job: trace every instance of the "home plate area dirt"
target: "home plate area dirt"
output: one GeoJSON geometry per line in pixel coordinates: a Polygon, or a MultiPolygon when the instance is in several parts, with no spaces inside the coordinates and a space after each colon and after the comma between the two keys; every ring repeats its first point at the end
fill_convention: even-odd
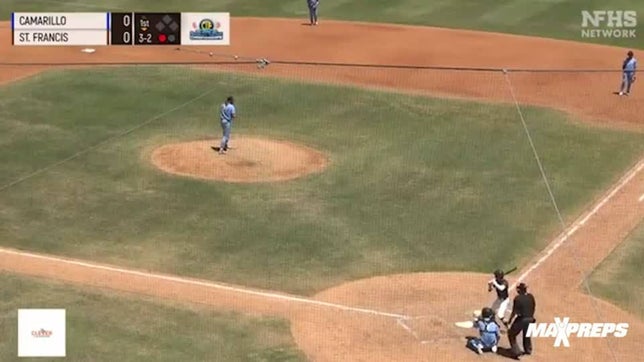
{"type": "MultiPolygon", "coordinates": [[[[422,273],[417,274],[380,277],[353,282],[322,292],[315,299],[331,300],[338,303],[406,314],[412,318],[403,321],[375,316],[333,312],[301,315],[292,320],[292,331],[298,344],[316,361],[330,361],[346,359],[354,361],[441,361],[445,360],[466,361],[480,361],[482,357],[478,355],[465,348],[466,337],[476,335],[475,331],[456,327],[453,322],[471,319],[472,312],[492,302],[493,298],[485,288],[489,275],[465,273],[422,273]]],[[[632,321],[627,337],[617,340],[577,339],[573,337],[569,348],[553,348],[553,338],[534,339],[535,353],[524,360],[537,361],[611,361],[614,354],[621,361],[638,360],[637,346],[644,335],[643,325],[632,316],[607,303],[595,300],[575,290],[571,291],[559,287],[545,288],[541,285],[530,285],[537,298],[539,309],[538,317],[540,322],[552,322],[555,316],[568,316],[574,321],[596,321],[596,307],[601,311],[603,318],[618,321],[632,321]]],[[[482,358],[487,360],[504,359],[500,355],[486,354],[482,358]]],[[[508,347],[507,336],[503,334],[501,347],[508,347]]]]}
{"type": "MultiPolygon", "coordinates": [[[[0,270],[61,280],[89,286],[149,295],[186,302],[206,304],[219,309],[289,318],[296,343],[311,361],[463,361],[502,360],[502,356],[488,354],[481,357],[465,349],[465,338],[473,332],[455,327],[452,323],[470,318],[472,311],[488,304],[495,298],[486,291],[487,275],[463,273],[424,273],[377,277],[348,283],[323,291],[309,299],[277,293],[253,294],[241,286],[230,289],[214,287],[206,282],[186,283],[180,278],[155,278],[145,273],[131,273],[23,255],[0,248],[0,270]],[[329,302],[377,312],[371,313],[309,303],[301,300],[329,302]],[[403,318],[388,316],[384,313],[400,314],[403,318]]],[[[328,22],[313,31],[296,20],[232,18],[232,45],[224,51],[242,57],[357,63],[418,64],[446,66],[542,68],[610,68],[623,56],[623,49],[555,40],[423,27],[328,22]]],[[[567,316],[578,322],[614,321],[631,323],[627,337],[619,339],[572,339],[570,348],[553,348],[553,339],[535,339],[535,354],[524,359],[531,361],[642,361],[643,322],[611,304],[583,294],[580,283],[644,218],[644,202],[637,202],[644,187],[641,163],[626,183],[587,209],[592,213],[559,248],[546,250],[525,267],[532,272],[526,279],[536,297],[539,322],[551,322],[555,316],[567,316]]],[[[256,138],[235,138],[234,133],[231,153],[222,157],[209,147],[217,144],[212,140],[165,145],[153,151],[150,160],[162,170],[180,175],[232,182],[281,181],[323,170],[328,161],[321,152],[288,142],[256,138]]],[[[512,102],[503,74],[482,77],[459,73],[444,77],[412,70],[374,69],[356,72],[354,68],[291,66],[277,64],[261,69],[231,65],[199,65],[215,71],[236,71],[262,76],[391,89],[399,91],[502,102],[512,102]]],[[[643,131],[644,92],[637,92],[627,99],[610,95],[618,80],[614,74],[561,74],[548,77],[531,73],[509,74],[520,103],[547,106],[574,114],[596,125],[643,131]]],[[[77,48],[11,48],[8,42],[3,42],[0,61],[18,63],[36,60],[42,63],[156,62],[204,62],[204,54],[159,47],[102,47],[92,54],[81,54],[77,48]]],[[[52,66],[3,66],[0,82],[6,82],[43,72],[52,66]]],[[[0,28],[0,36],[9,40],[10,30],[5,22],[0,28]]],[[[505,336],[501,346],[508,346],[505,336]]]]}

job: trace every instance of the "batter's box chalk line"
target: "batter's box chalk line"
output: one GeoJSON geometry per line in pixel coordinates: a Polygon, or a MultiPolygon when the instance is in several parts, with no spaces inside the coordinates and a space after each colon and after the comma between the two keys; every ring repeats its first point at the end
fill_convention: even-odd
{"type": "Polygon", "coordinates": [[[434,314],[431,315],[423,315],[414,317],[400,318],[396,319],[397,324],[421,344],[429,344],[443,342],[445,341],[463,338],[462,336],[454,332],[452,325],[442,318],[434,314]],[[420,336],[416,328],[413,327],[409,322],[424,320],[425,323],[433,323],[437,325],[445,331],[448,331],[448,336],[435,337],[427,339],[420,336]]]}

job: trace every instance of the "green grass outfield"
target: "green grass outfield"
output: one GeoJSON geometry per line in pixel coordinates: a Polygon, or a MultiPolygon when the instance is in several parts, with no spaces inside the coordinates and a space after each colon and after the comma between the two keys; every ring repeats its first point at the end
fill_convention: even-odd
{"type": "MultiPolygon", "coordinates": [[[[369,276],[414,271],[465,270],[484,272],[519,263],[543,247],[560,228],[514,106],[415,97],[343,87],[325,86],[173,68],[136,67],[50,72],[0,88],[0,186],[64,159],[150,119],[149,124],[0,192],[0,243],[6,246],[297,293],[309,293],[346,281],[369,276]],[[329,154],[332,163],[324,173],[285,183],[243,185],[201,181],[164,174],[150,165],[145,155],[156,145],[217,135],[220,131],[215,116],[219,102],[230,93],[237,96],[240,116],[232,137],[244,133],[302,142],[329,154]],[[197,96],[203,97],[180,109],[166,113],[197,96]]],[[[643,135],[595,128],[566,121],[565,114],[526,106],[524,112],[561,209],[570,219],[617,178],[644,150],[643,135]]]]}
{"type": "Polygon", "coordinates": [[[17,308],[66,308],[67,361],[240,361],[303,361],[304,357],[297,349],[290,335],[288,322],[279,319],[252,317],[230,313],[213,312],[200,307],[190,308],[138,298],[135,302],[130,296],[99,292],[39,280],[0,273],[0,361],[57,361],[61,358],[17,358],[17,308]]]}
{"type": "Polygon", "coordinates": [[[605,260],[600,264],[590,277],[590,285],[593,295],[608,299],[619,306],[644,319],[644,283],[642,283],[642,275],[644,275],[644,223],[641,223],[631,234],[626,241],[622,244],[605,260]]]}
{"type": "MultiPolygon", "coordinates": [[[[477,0],[334,0],[322,0],[320,7],[321,22],[329,18],[346,20],[423,25],[513,33],[603,43],[641,49],[644,35],[644,2],[639,0],[500,0],[493,1],[477,0]],[[581,38],[581,10],[633,10],[638,12],[637,38],[612,39],[600,38],[581,38]]],[[[308,11],[305,0],[211,0],[187,0],[179,2],[168,0],[73,0],[67,1],[47,0],[2,0],[0,4],[0,16],[8,20],[11,12],[40,11],[135,11],[230,12],[234,16],[289,17],[308,18],[308,11]]]]}

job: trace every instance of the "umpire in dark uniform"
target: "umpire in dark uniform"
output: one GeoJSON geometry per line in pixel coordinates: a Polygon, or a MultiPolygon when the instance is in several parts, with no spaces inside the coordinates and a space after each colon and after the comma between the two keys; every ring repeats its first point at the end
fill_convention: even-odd
{"type": "Polygon", "coordinates": [[[534,296],[527,292],[527,286],[524,282],[517,285],[517,291],[518,295],[514,298],[512,311],[509,322],[511,325],[508,331],[508,336],[510,343],[513,357],[518,360],[522,354],[528,355],[532,354],[532,345],[530,337],[527,336],[527,331],[530,324],[536,321],[534,317],[536,304],[534,296]],[[522,333],[524,352],[521,352],[517,344],[517,336],[522,333]]]}

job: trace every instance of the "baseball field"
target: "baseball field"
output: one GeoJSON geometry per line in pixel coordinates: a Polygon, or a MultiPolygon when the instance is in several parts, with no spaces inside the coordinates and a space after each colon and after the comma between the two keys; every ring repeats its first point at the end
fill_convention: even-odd
{"type": "MultiPolygon", "coordinates": [[[[477,332],[454,326],[494,300],[486,285],[494,269],[519,268],[507,277],[513,285],[523,280],[537,299],[537,321],[546,323],[565,316],[577,322],[630,323],[626,338],[571,338],[571,347],[554,348],[552,338],[535,338],[535,351],[526,361],[633,361],[641,358],[637,347],[644,336],[643,232],[644,202],[644,96],[637,81],[629,97],[615,95],[621,81],[621,64],[627,50],[641,53],[641,39],[580,38],[580,11],[611,8],[644,12],[642,2],[502,1],[492,5],[482,1],[322,1],[320,26],[308,26],[305,1],[183,1],[8,1],[0,2],[0,17],[8,19],[12,11],[231,11],[231,45],[223,47],[100,47],[89,55],[77,47],[11,47],[9,22],[0,22],[0,316],[0,361],[17,360],[17,308],[66,308],[68,361],[361,361],[478,360],[482,357],[465,348],[465,338],[477,332]],[[229,153],[220,156],[212,148],[220,143],[219,105],[232,94],[238,108],[229,153]]],[[[501,353],[484,355],[484,360],[506,360],[507,336],[502,335],[501,353]]]]}

